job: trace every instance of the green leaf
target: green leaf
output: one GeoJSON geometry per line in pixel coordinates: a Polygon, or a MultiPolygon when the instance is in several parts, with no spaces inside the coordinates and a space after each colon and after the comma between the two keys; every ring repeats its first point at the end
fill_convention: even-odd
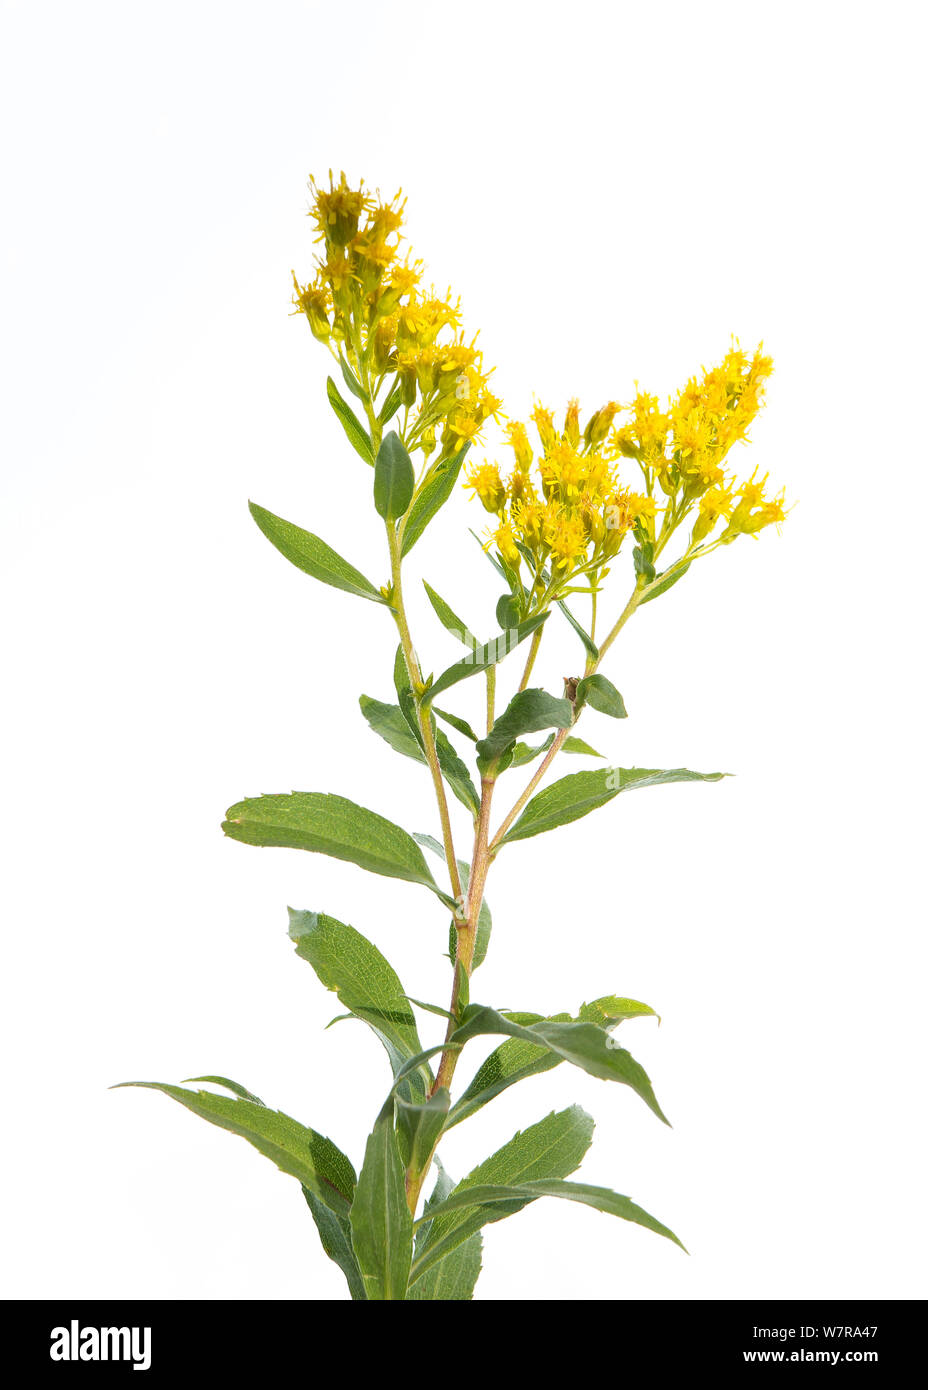
{"type": "MultiPolygon", "coordinates": [[[[447,1217],[463,1211],[469,1213],[468,1222],[471,1229],[479,1216],[481,1225],[496,1221],[525,1205],[525,1201],[547,1196],[574,1201],[641,1226],[670,1240],[686,1251],[675,1234],[626,1197],[603,1187],[548,1179],[518,1184],[493,1185],[485,1184],[456,1190],[430,1213],[433,1226],[447,1217]]],[[[451,1249],[457,1243],[455,1230],[441,1240],[430,1241],[428,1250],[413,1268],[413,1278],[417,1278],[421,1270],[429,1268],[444,1250],[451,1249]]]]}
{"type": "Polygon", "coordinates": [[[229,808],[221,829],[231,838],[260,847],[286,847],[321,853],[353,863],[371,872],[427,886],[443,898],[418,846],[409,834],[385,818],[342,797],[318,793],[294,792],[289,794],[267,795],[243,800],[229,808]]]}
{"type": "Polygon", "coordinates": [[[561,751],[570,754],[591,756],[597,758],[601,758],[605,756],[599,753],[583,740],[572,736],[566,739],[562,746],[561,751]]]}
{"type": "Polygon", "coordinates": [[[435,738],[437,758],[444,777],[456,797],[475,816],[479,813],[480,799],[466,766],[443,731],[434,727],[433,719],[433,730],[435,738]]]}
{"type": "MultiPolygon", "coordinates": [[[[483,962],[486,956],[492,929],[492,916],[488,903],[484,897],[478,917],[477,935],[471,967],[471,971],[476,970],[483,962]]],[[[446,863],[446,857],[442,844],[432,836],[425,834],[415,834],[414,838],[421,844],[431,849],[446,863]]],[[[470,865],[466,860],[458,859],[457,864],[463,892],[466,896],[470,872],[470,865]]],[[[452,921],[450,929],[449,953],[453,961],[455,956],[456,938],[456,929],[452,921]]]]}
{"type": "Polygon", "coordinates": [[[497,622],[500,628],[504,630],[518,625],[521,615],[520,605],[514,596],[510,593],[505,593],[498,601],[495,611],[497,622]]]}
{"type": "MultiPolygon", "coordinates": [[[[469,1117],[502,1092],[520,1081],[543,1073],[560,1065],[564,1059],[541,1044],[530,1043],[520,1038],[509,1038],[494,1050],[481,1065],[469,1085],[450,1111],[445,1126],[446,1131],[469,1117]]],[[[559,1021],[570,1021],[568,1014],[557,1016],[559,1021]]]]}
{"type": "Polygon", "coordinates": [[[279,552],[300,570],[322,582],[344,591],[386,605],[387,600],[366,577],[346,561],[317,536],[277,516],[254,503],[249,502],[249,509],[258,526],[279,552]]]}
{"type": "Polygon", "coordinates": [[[389,422],[400,408],[403,400],[403,390],[402,381],[397,378],[384,401],[378,417],[381,426],[389,422]]]}
{"type": "MultiPolygon", "coordinates": [[[[512,1185],[553,1178],[565,1178],[579,1166],[591,1142],[593,1130],[593,1119],[577,1105],[560,1112],[553,1112],[524,1131],[516,1133],[510,1141],[474,1169],[454,1190],[455,1194],[483,1185],[512,1185]]],[[[475,1211],[452,1211],[432,1221],[421,1252],[417,1252],[411,1280],[417,1280],[429,1269],[486,1223],[479,1208],[475,1211]]],[[[500,1208],[497,1219],[521,1209],[528,1198],[514,1199],[508,1209],[500,1208]]]]}
{"type": "Polygon", "coordinates": [[[366,404],[369,398],[367,393],[363,388],[354,373],[348,365],[344,358],[339,354],[339,363],[343,379],[350,392],[358,399],[366,404]]]}
{"type": "Polygon", "coordinates": [[[385,435],[380,445],[375,464],[374,487],[374,499],[375,509],[384,520],[395,521],[404,515],[410,505],[415,488],[415,473],[410,456],[398,434],[393,430],[385,435]]]}
{"type": "MultiPolygon", "coordinates": [[[[481,1270],[482,1254],[482,1236],[478,1231],[429,1269],[408,1291],[407,1298],[411,1301],[466,1301],[472,1299],[475,1284],[481,1270]]],[[[436,1156],[434,1161],[438,1174],[432,1194],[425,1206],[424,1218],[417,1231],[415,1248],[417,1253],[422,1249],[427,1239],[430,1226],[428,1219],[429,1212],[447,1197],[455,1185],[436,1156]]]]}
{"type": "Polygon", "coordinates": [[[460,661],[445,670],[423,695],[423,701],[430,703],[435,695],[459,682],[497,663],[537,629],[548,616],[547,612],[534,616],[514,629],[501,633],[486,644],[478,646],[460,661]]]}
{"type": "Polygon", "coordinates": [[[476,746],[477,755],[488,765],[505,752],[521,734],[552,728],[563,729],[569,727],[573,719],[573,708],[567,699],[557,698],[538,688],[522,690],[514,696],[505,710],[495,722],[491,731],[476,746]]]}
{"type": "Polygon", "coordinates": [[[639,607],[666,592],[684,576],[690,567],[691,562],[687,562],[678,568],[671,569],[658,576],[646,590],[644,596],[640,599],[639,607]]]}
{"type": "Polygon", "coordinates": [[[475,743],[478,737],[469,724],[464,720],[453,714],[444,711],[433,706],[433,713],[475,743]]]}
{"type": "Polygon", "coordinates": [[[367,1144],[364,1161],[355,1191],[350,1217],[353,1248],[361,1271],[368,1300],[401,1300],[405,1297],[412,1253],[413,1221],[406,1199],[405,1176],[393,1123],[393,1099],[381,1111],[367,1144]]]}
{"type": "Polygon", "coordinates": [[[346,1216],[337,1214],[316,1198],[310,1190],[304,1186],[302,1191],[316,1226],[323,1249],[327,1256],[337,1264],[345,1276],[352,1300],[365,1301],[367,1297],[363,1281],[351,1243],[350,1222],[346,1216]]]}
{"type": "Polygon", "coordinates": [[[329,1208],[343,1215],[352,1203],[356,1175],[350,1162],[331,1140],[299,1123],[287,1115],[246,1099],[220,1096],[208,1091],[189,1091],[177,1086],[147,1082],[129,1082],[120,1085],[158,1090],[177,1101],[195,1114],[215,1125],[248,1140],[259,1152],[268,1157],[285,1173],[295,1177],[329,1208]]]}
{"type": "Polygon", "coordinates": [[[398,705],[387,704],[362,694],[359,702],[363,714],[373,731],[386,741],[395,751],[421,763],[426,763],[426,758],[410,727],[409,723],[398,705]]]}
{"type": "Polygon", "coordinates": [[[622,792],[665,783],[695,781],[710,782],[719,781],[726,773],[701,774],[684,769],[661,770],[612,768],[585,771],[568,775],[537,794],[528,804],[521,816],[500,843],[506,843],[536,835],[576,820],[610,801],[622,792]]]}
{"type": "MultiPolygon", "coordinates": [[[[324,987],[335,992],[341,1004],[352,1015],[368,1024],[386,1049],[394,1077],[404,1063],[422,1050],[414,1015],[397,974],[379,950],[357,930],[323,913],[289,910],[289,935],[295,944],[297,955],[311,965],[324,987]]],[[[424,1094],[425,1084],[421,1075],[413,1076],[414,1095],[424,1094]]]]}
{"type": "Polygon", "coordinates": [[[401,548],[401,554],[404,558],[419,539],[430,522],[451,495],[469,445],[465,444],[463,448],[450,458],[439,461],[431,470],[414,499],[404,524],[401,548]]]}
{"type": "Polygon", "coordinates": [[[466,625],[456,614],[447,602],[429,585],[427,581],[423,580],[423,584],[431,604],[442,625],[453,635],[467,647],[472,648],[480,644],[466,625]]]}
{"type": "Polygon", "coordinates": [[[227,1078],[216,1075],[207,1075],[184,1079],[184,1085],[202,1082],[210,1083],[221,1086],[230,1091],[241,1099],[245,1099],[261,1106],[266,1105],[260,1098],[239,1084],[227,1078]]]}
{"type": "Polygon", "coordinates": [[[580,639],[589,655],[595,660],[599,659],[600,653],[599,649],[593,640],[574,616],[562,600],[557,600],[558,606],[580,639]]]}
{"type": "Polygon", "coordinates": [[[327,396],[334,411],[341,423],[348,439],[359,455],[368,465],[373,464],[373,454],[370,436],[363,427],[350,407],[341,396],[332,378],[327,377],[327,396]]]}
{"type": "Polygon", "coordinates": [[[464,1011],[461,1024],[448,1040],[463,1045],[474,1036],[501,1034],[546,1047],[560,1057],[599,1079],[616,1081],[629,1086],[664,1123],[668,1123],[656,1099],[649,1079],[644,1070],[624,1048],[619,1047],[605,1029],[591,1022],[568,1022],[543,1020],[529,1024],[519,1022],[486,1006],[474,1004],[464,1011]]]}
{"type": "Polygon", "coordinates": [[[610,1028],[628,1019],[644,1017],[655,1017],[660,1021],[659,1015],[649,1006],[639,1001],[617,996],[605,996],[582,1005],[579,1011],[579,1021],[590,1022],[610,1028]]]}
{"type": "Polygon", "coordinates": [[[593,709],[616,718],[626,718],[627,713],[622,696],[611,682],[602,674],[595,674],[581,679],[577,686],[575,706],[578,712],[587,702],[593,709]]]}
{"type": "Polygon", "coordinates": [[[450,1106],[450,1091],[445,1087],[441,1087],[425,1100],[409,1101],[398,1095],[396,1101],[397,1134],[401,1157],[406,1167],[417,1173],[422,1171],[430,1159],[434,1148],[442,1131],[450,1106]]]}

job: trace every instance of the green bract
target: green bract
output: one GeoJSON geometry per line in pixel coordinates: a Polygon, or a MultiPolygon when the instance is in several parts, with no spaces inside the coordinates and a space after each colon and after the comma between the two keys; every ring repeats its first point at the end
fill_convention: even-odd
{"type": "MultiPolygon", "coordinates": [[[[356,1301],[471,1299],[483,1257],[483,1229],[546,1197],[593,1207],[681,1244],[675,1234],[623,1194],[570,1179],[590,1146],[594,1122],[577,1105],[546,1116],[513,1137],[455,1184],[436,1154],[446,1134],[521,1083],[563,1065],[624,1088],[610,1103],[642,1103],[666,1124],[649,1076],[616,1034],[628,1021],[657,1016],[647,1003],[610,993],[549,1016],[472,1000],[473,974],[486,957],[493,927],[485,890],[499,858],[519,862],[510,844],[568,825],[631,791],[670,783],[717,782],[723,773],[600,765],[549,779],[559,753],[602,759],[574,730],[587,709],[599,720],[594,738],[616,740],[626,761],[629,736],[624,698],[600,669],[621,630],[640,606],[670,590],[703,554],[783,518],[753,479],[735,493],[720,464],[759,406],[770,359],[734,350],[663,415],[645,395],[635,399],[631,424],[612,426],[618,403],[603,405],[583,426],[573,402],[560,429],[540,405],[533,414],[544,456],[536,461],[524,425],[508,426],[517,471],[504,483],[495,464],[477,464],[467,481],[497,526],[485,551],[505,591],[473,619],[489,640],[479,640],[443,594],[462,588],[456,574],[422,579],[434,618],[463,645],[464,654],[444,669],[420,665],[404,598],[404,560],[450,498],[469,448],[501,404],[490,392],[480,353],[461,328],[459,307],[418,291],[418,262],[397,258],[401,208],[345,183],[315,190],[314,215],[324,249],[316,282],[297,287],[296,307],[331,354],[352,405],[329,376],[327,398],[354,451],[373,469],[369,520],[382,545],[364,553],[371,580],[317,536],[252,502],[251,515],[275,548],[302,574],[373,603],[359,618],[391,625],[398,645],[393,663],[358,699],[371,732],[400,757],[395,774],[431,780],[436,823],[414,835],[379,812],[327,791],[290,791],[244,798],[228,809],[221,829],[244,844],[318,853],[430,891],[437,939],[449,954],[448,995],[437,1002],[414,994],[368,935],[318,907],[290,909],[290,936],[298,956],[337,997],[342,1017],[364,1023],[385,1050],[380,1103],[357,1171],[334,1142],[221,1075],[196,1078],[207,1090],[144,1081],[202,1118],[243,1138],[299,1183],[322,1244],[356,1301]],[[530,680],[555,607],[569,624],[571,653],[583,670],[546,688],[530,680]],[[478,731],[454,708],[460,683],[476,677],[485,688],[486,718],[478,731]],[[630,593],[597,635],[603,582],[622,560],[630,593]],[[614,459],[634,460],[645,476],[646,494],[618,488],[614,459]],[[663,547],[688,513],[694,512],[692,537],[682,556],[668,565],[663,547]],[[461,1083],[458,1072],[479,1037],[499,1040],[461,1083]],[[635,546],[618,554],[626,532],[635,546]],[[588,617],[574,596],[590,598],[588,617]]],[[[529,882],[521,895],[527,919],[545,906],[529,882]]],[[[308,613],[324,600],[324,590],[305,586],[308,613]]],[[[375,806],[384,803],[392,778],[369,794],[375,806]]],[[[527,932],[526,921],[495,928],[527,932]]],[[[379,940],[378,922],[360,924],[379,940]]]]}

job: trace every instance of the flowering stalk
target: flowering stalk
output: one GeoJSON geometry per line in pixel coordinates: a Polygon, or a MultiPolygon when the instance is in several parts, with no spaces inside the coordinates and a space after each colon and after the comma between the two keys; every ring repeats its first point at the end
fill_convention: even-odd
{"type": "Polygon", "coordinates": [[[386,611],[400,638],[392,675],[396,701],[360,696],[369,727],[399,755],[428,768],[441,839],[411,834],[377,812],[331,793],[299,792],[246,799],[229,808],[222,828],[232,840],[325,854],[429,890],[448,929],[452,974],[447,1008],[411,997],[378,947],[355,928],[320,910],[290,911],[290,932],[297,954],[384,1045],[391,1070],[359,1171],[331,1140],[265,1104],[237,1081],[205,1075],[206,1090],[145,1082],[202,1117],[245,1138],[300,1184],[325,1252],[339,1267],[355,1300],[470,1299],[482,1261],[482,1227],[544,1196],[580,1202],[681,1243],[669,1229],[619,1192],[569,1179],[589,1146],[593,1121],[577,1106],[543,1117],[455,1184],[436,1157],[444,1135],[520,1082],[563,1063],[625,1086],[665,1121],[647,1074],[614,1036],[622,1023],[655,1014],[642,1002],[610,993],[551,1017],[473,1002],[473,980],[486,954],[492,926],[485,891],[497,859],[512,842],[559,829],[632,790],[668,782],[717,781],[722,773],[595,766],[545,782],[562,753],[594,762],[601,756],[574,733],[584,710],[625,719],[624,699],[600,668],[626,623],[641,606],[667,593],[703,556],[785,519],[782,496],[767,496],[765,480],[735,481],[727,461],[762,405],[771,359],[733,346],[719,365],[694,378],[662,409],[657,397],[638,391],[626,408],[612,399],[582,421],[578,402],[571,400],[561,423],[540,403],[531,412],[537,444],[522,421],[509,420],[503,429],[515,463],[507,475],[487,457],[467,467],[466,484],[493,519],[484,550],[504,589],[495,609],[499,635],[480,643],[435,588],[425,585],[436,618],[465,645],[466,654],[435,677],[422,674],[404,596],[404,562],[457,485],[467,452],[502,412],[474,338],[465,338],[459,302],[423,287],[423,264],[402,250],[403,204],[329,178],[329,187],[312,186],[319,255],[314,279],[295,286],[294,305],[337,364],[326,393],[350,445],[372,472],[372,504],[385,529],[388,581],[378,586],[318,536],[252,503],[256,524],[287,560],[314,579],[386,611]],[[584,670],[555,693],[530,685],[548,627],[563,620],[579,641],[584,670]],[[600,643],[595,633],[606,580],[631,549],[632,593],[600,643]],[[486,730],[481,738],[453,708],[457,686],[480,672],[486,680],[486,730]],[[484,1035],[501,1040],[457,1095],[451,1093],[468,1042],[484,1035]],[[526,785],[493,827],[499,784],[515,769],[534,766],[526,785]],[[450,794],[467,812],[473,837],[470,862],[457,860],[450,794]],[[498,698],[505,661],[526,642],[522,674],[506,705],[498,698]],[[444,1019],[442,1040],[422,1045],[416,1011],[444,1019]],[[577,595],[590,598],[588,631],[573,612],[577,595]],[[642,491],[630,489],[622,471],[635,467],[642,491]],[[445,729],[472,745],[464,757],[445,729]],[[664,555],[676,535],[683,539],[668,564],[664,555]]]}

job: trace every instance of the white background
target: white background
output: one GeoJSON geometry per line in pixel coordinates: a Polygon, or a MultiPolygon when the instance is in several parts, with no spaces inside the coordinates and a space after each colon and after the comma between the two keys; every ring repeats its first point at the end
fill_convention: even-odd
{"type": "MultiPolygon", "coordinates": [[[[742,468],[768,471],[798,503],[783,530],[719,553],[631,623],[609,666],[632,716],[622,725],[591,713],[584,734],[620,763],[736,772],[726,783],[651,789],[502,855],[489,890],[497,931],[473,993],[496,1005],[556,1012],[608,991],[649,1000],[665,1021],[626,1026],[675,1128],[663,1128],[631,1093],[565,1068],[515,1089],[449,1138],[446,1161],[458,1177],[522,1126],[577,1100],[598,1119],[583,1177],[628,1193],[680,1233],[692,1255],[597,1213],[549,1202],[488,1230],[480,1298],[924,1297],[923,562],[924,395],[923,10],[918,4],[431,4],[27,3],[3,6],[4,471],[3,1076],[4,1291],[8,1296],[340,1298],[342,1276],[322,1255],[297,1186],[246,1146],[150,1092],[108,1091],[111,1082],[223,1072],[336,1139],[356,1160],[388,1079],[380,1049],[359,1024],[322,1028],[338,1007],[287,943],[285,904],[331,911],[374,938],[419,998],[445,997],[445,922],[428,894],[313,855],[248,849],[220,836],[222,811],[240,796],[295,788],[340,791],[416,830],[435,828],[427,778],[370,734],[356,707],[359,691],[388,699],[394,638],[383,612],[304,578],[276,555],[247,517],[246,497],[324,534],[380,584],[386,573],[369,480],[325,403],[326,354],[288,311],[290,267],[311,274],[306,177],[333,167],[409,197],[409,236],[439,285],[454,284],[512,415],[579,394],[587,411],[641,385],[664,394],[726,349],[732,332],[773,352],[778,368],[742,468]]],[[[457,653],[426,607],[417,576],[429,576],[477,630],[490,631],[498,585],[466,531],[484,515],[461,493],[412,556],[410,590],[420,655],[437,670],[457,653]]],[[[538,669],[552,689],[579,661],[567,629],[538,669]]]]}

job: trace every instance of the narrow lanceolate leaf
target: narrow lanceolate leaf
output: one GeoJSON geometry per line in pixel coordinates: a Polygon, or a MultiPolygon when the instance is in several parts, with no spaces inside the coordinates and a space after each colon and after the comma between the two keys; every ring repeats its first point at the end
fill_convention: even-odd
{"type": "Polygon", "coordinates": [[[282,555],[303,572],[328,585],[378,603],[388,603],[385,598],[368,579],[333,550],[317,536],[277,516],[254,503],[249,503],[250,512],[260,529],[282,555]]]}
{"type": "MultiPolygon", "coordinates": [[[[297,955],[311,964],[324,987],[335,992],[343,1008],[369,1025],[386,1049],[394,1077],[403,1064],[422,1050],[414,1015],[399,977],[379,950],[356,929],[325,914],[289,909],[289,935],[295,944],[297,955]]],[[[414,1095],[421,1097],[427,1086],[421,1073],[411,1076],[414,1095]]]]}
{"type": "Polygon", "coordinates": [[[427,477],[412,504],[404,523],[401,553],[403,557],[409,552],[434,517],[450,496],[458,477],[469,443],[465,445],[457,454],[436,464],[427,477]]]}
{"type": "Polygon", "coordinates": [[[421,763],[426,763],[426,758],[405,716],[399,706],[381,702],[362,694],[359,701],[361,709],[371,728],[396,751],[421,763]]]}
{"type": "Polygon", "coordinates": [[[190,1091],[178,1086],[147,1082],[129,1082],[121,1085],[154,1089],[162,1092],[209,1122],[246,1139],[260,1152],[271,1159],[284,1172],[295,1177],[330,1209],[344,1215],[351,1204],[356,1180],[354,1170],[350,1162],[331,1140],[299,1123],[286,1114],[242,1098],[233,1099],[206,1091],[190,1091]]]}
{"type": "Polygon", "coordinates": [[[269,795],[243,800],[229,808],[221,829],[231,838],[260,847],[286,847],[321,853],[353,863],[371,872],[425,885],[442,896],[418,846],[409,834],[385,818],[342,797],[319,793],[295,792],[289,794],[269,795]]]}
{"type": "Polygon", "coordinates": [[[691,562],[687,562],[678,568],[673,569],[657,576],[653,582],[649,585],[640,601],[640,605],[646,603],[666,592],[682,578],[688,570],[691,562]]]}
{"type": "MultiPolygon", "coordinates": [[[[457,1247],[425,1273],[408,1291],[407,1298],[412,1301],[466,1301],[472,1299],[475,1285],[481,1269],[482,1257],[482,1236],[478,1231],[457,1247]]],[[[429,1213],[453,1191],[455,1185],[436,1156],[435,1163],[438,1174],[434,1188],[416,1233],[415,1253],[424,1249],[430,1227],[429,1213]]]]}
{"type": "Polygon", "coordinates": [[[450,606],[424,579],[423,584],[431,604],[442,625],[456,638],[470,648],[479,645],[476,639],[465,623],[461,620],[450,606]]]}
{"type": "Polygon", "coordinates": [[[381,407],[378,419],[382,427],[394,416],[401,406],[403,398],[403,389],[401,380],[397,378],[384,401],[381,407]]]}
{"type": "Polygon", "coordinates": [[[428,689],[423,697],[423,701],[430,703],[437,694],[459,682],[499,662],[540,626],[548,616],[547,612],[535,616],[511,630],[501,633],[486,644],[478,645],[461,660],[445,670],[428,689]]]}
{"type": "MultiPolygon", "coordinates": [[[[543,1044],[530,1043],[520,1038],[509,1038],[493,1051],[481,1065],[469,1085],[452,1108],[445,1125],[446,1130],[466,1119],[512,1085],[561,1065],[564,1059],[551,1051],[543,1044]]],[[[557,1016],[559,1021],[570,1021],[568,1014],[557,1016]]]]}
{"type": "Polygon", "coordinates": [[[367,1144],[364,1161],[355,1191],[350,1216],[353,1248],[360,1268],[367,1296],[371,1300],[401,1300],[405,1297],[412,1254],[413,1219],[406,1201],[405,1177],[393,1124],[393,1104],[392,1099],[379,1115],[367,1144]]]}
{"type": "MultiPolygon", "coordinates": [[[[554,741],[555,735],[551,734],[544,742],[533,748],[519,741],[514,745],[509,766],[513,769],[523,766],[534,760],[538,755],[549,750],[554,741]]],[[[561,746],[561,753],[590,756],[598,758],[604,757],[584,741],[574,736],[567,737],[561,746]]]]}
{"type": "Polygon", "coordinates": [[[442,1087],[425,1100],[407,1100],[398,1095],[396,1101],[397,1134],[402,1159],[405,1166],[415,1172],[423,1171],[442,1132],[450,1105],[450,1092],[446,1087],[442,1087]]]}
{"type": "MultiPolygon", "coordinates": [[[[685,1250],[677,1236],[627,1197],[598,1186],[554,1180],[540,1180],[520,1184],[500,1185],[477,1185],[464,1190],[458,1189],[429,1213],[434,1224],[457,1212],[468,1212],[471,1225],[479,1216],[481,1225],[500,1219],[496,1208],[502,1208],[502,1215],[508,1215],[514,1203],[545,1196],[571,1200],[641,1226],[670,1240],[685,1250]]],[[[430,1266],[445,1248],[451,1248],[456,1232],[451,1232],[448,1236],[430,1243],[428,1252],[414,1268],[414,1277],[430,1266]]]]}
{"type": "Polygon", "coordinates": [[[474,1036],[501,1034],[546,1047],[558,1056],[600,1079],[616,1081],[629,1086],[664,1123],[668,1123],[656,1099],[649,1079],[644,1070],[624,1048],[620,1048],[605,1029],[591,1022],[565,1022],[542,1020],[536,1023],[524,1024],[485,1006],[474,1004],[463,1012],[461,1026],[452,1034],[451,1041],[462,1045],[474,1036]]]}
{"type": "Polygon", "coordinates": [[[202,1082],[218,1085],[230,1091],[239,1098],[248,1100],[260,1106],[266,1105],[259,1097],[236,1082],[227,1078],[216,1075],[205,1075],[185,1079],[183,1084],[187,1085],[202,1082]]]}
{"type": "Polygon", "coordinates": [[[480,807],[480,797],[473,783],[468,770],[448,738],[441,729],[435,729],[433,720],[433,728],[436,744],[436,753],[443,776],[458,800],[476,816],[480,807]]]}
{"type": "Polygon", "coordinates": [[[497,758],[514,743],[520,735],[551,728],[562,729],[570,727],[573,717],[573,710],[570,702],[563,698],[557,698],[538,688],[522,690],[514,696],[505,710],[495,722],[492,729],[476,746],[477,755],[487,763],[497,758]]]}
{"type": "Polygon", "coordinates": [[[622,696],[612,683],[604,676],[598,673],[581,679],[577,686],[575,706],[578,711],[587,703],[595,710],[616,718],[626,718],[627,713],[622,696]]]}
{"type": "MultiPolygon", "coordinates": [[[[592,1118],[577,1105],[560,1112],[553,1112],[525,1131],[516,1133],[510,1141],[479,1165],[454,1189],[455,1194],[479,1186],[515,1185],[533,1181],[565,1178],[579,1166],[590,1144],[594,1127],[592,1118]]],[[[416,1281],[440,1260],[486,1224],[482,1208],[469,1211],[451,1211],[430,1223],[427,1237],[420,1250],[418,1245],[410,1282],[416,1281]]],[[[522,1209],[530,1198],[521,1196],[508,1203],[494,1204],[494,1221],[522,1209]]]]}
{"type": "Polygon", "coordinates": [[[576,820],[610,801],[621,792],[667,783],[696,781],[713,783],[726,775],[722,773],[703,774],[683,769],[668,770],[612,768],[586,771],[569,775],[539,793],[529,802],[521,816],[503,838],[503,843],[530,837],[576,820]]]}
{"type": "Polygon", "coordinates": [[[473,742],[477,742],[478,736],[468,722],[455,715],[432,706],[433,713],[459,732],[473,742]]]}
{"type": "Polygon", "coordinates": [[[385,435],[379,448],[375,463],[374,486],[374,505],[379,515],[385,520],[394,521],[402,517],[409,507],[415,487],[415,472],[410,456],[398,434],[393,430],[385,435]]]}
{"type": "MultiPolygon", "coordinates": [[[[361,708],[372,729],[377,733],[396,751],[424,765],[427,760],[407,718],[399,706],[382,703],[362,695],[360,699],[361,708]]],[[[444,733],[433,726],[439,765],[448,784],[459,800],[475,815],[479,810],[480,800],[467,768],[444,733]]]]}
{"type": "Polygon", "coordinates": [[[579,637],[588,654],[592,656],[594,660],[598,660],[600,655],[599,649],[591,637],[576,619],[563,600],[558,600],[558,606],[571,626],[579,637]]]}
{"type": "Polygon", "coordinates": [[[359,421],[351,408],[340,394],[333,380],[330,376],[327,380],[327,393],[329,401],[344,430],[349,441],[363,460],[370,465],[374,462],[370,436],[359,421]]]}
{"type": "Polygon", "coordinates": [[[363,1301],[367,1298],[364,1284],[351,1242],[350,1221],[346,1215],[337,1215],[304,1186],[302,1190],[317,1229],[324,1252],[342,1271],[346,1279],[352,1300],[363,1301]]]}

